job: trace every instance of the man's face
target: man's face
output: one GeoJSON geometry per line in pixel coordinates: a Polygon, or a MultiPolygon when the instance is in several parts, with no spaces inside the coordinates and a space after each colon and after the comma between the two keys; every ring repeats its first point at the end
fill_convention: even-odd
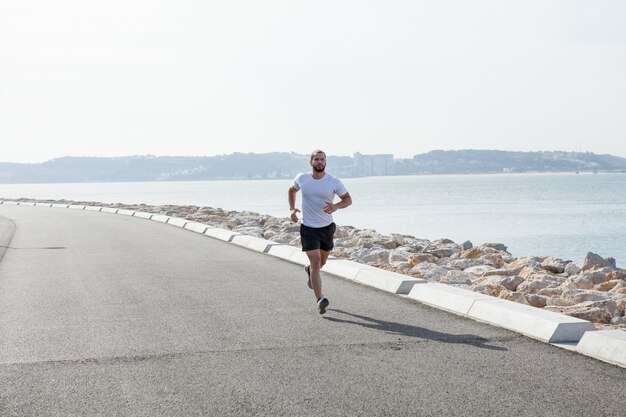
{"type": "Polygon", "coordinates": [[[318,173],[324,172],[326,165],[326,155],[323,153],[317,153],[315,155],[311,161],[311,165],[314,171],[318,173]]]}

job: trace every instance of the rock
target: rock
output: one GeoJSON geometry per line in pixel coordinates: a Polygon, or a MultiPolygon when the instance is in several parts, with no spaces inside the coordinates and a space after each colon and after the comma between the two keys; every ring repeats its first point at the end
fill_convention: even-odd
{"type": "Polygon", "coordinates": [[[453,243],[447,243],[445,244],[431,245],[424,249],[424,253],[428,253],[433,255],[439,258],[444,258],[449,257],[456,253],[460,252],[459,246],[453,243]]]}
{"type": "Polygon", "coordinates": [[[488,247],[495,249],[499,251],[508,252],[508,248],[504,244],[498,243],[485,243],[481,246],[488,247]]]}
{"type": "Polygon", "coordinates": [[[495,275],[508,276],[512,276],[517,275],[525,268],[522,266],[518,266],[518,267],[511,269],[494,269],[483,274],[485,276],[495,275]]]}
{"type": "Polygon", "coordinates": [[[478,265],[476,266],[475,266],[464,269],[464,272],[467,272],[472,274],[481,276],[496,269],[493,266],[489,265],[478,265]]]}
{"type": "Polygon", "coordinates": [[[494,284],[499,285],[505,288],[510,291],[517,291],[518,286],[525,280],[518,276],[503,276],[493,275],[491,276],[484,276],[473,281],[473,284],[478,285],[490,285],[494,284]]]}
{"type": "Polygon", "coordinates": [[[473,275],[462,271],[455,270],[447,271],[447,274],[438,281],[442,283],[446,283],[451,285],[460,284],[470,285],[472,282],[473,275]]]}
{"type": "Polygon", "coordinates": [[[571,276],[579,274],[582,270],[580,267],[573,262],[569,262],[566,266],[565,265],[564,272],[571,276]]]}
{"type": "Polygon", "coordinates": [[[579,289],[570,289],[563,291],[561,297],[566,304],[567,305],[572,305],[577,304],[588,301],[602,301],[610,299],[611,297],[610,293],[604,292],[591,290],[579,289]]]}
{"type": "Polygon", "coordinates": [[[479,259],[454,259],[450,260],[448,259],[444,259],[439,261],[439,265],[450,269],[463,270],[476,266],[483,265],[486,263],[479,259]]]}
{"type": "Polygon", "coordinates": [[[594,290],[607,292],[611,290],[622,283],[624,281],[617,279],[613,279],[593,286],[594,290]]]}
{"type": "Polygon", "coordinates": [[[565,270],[565,266],[571,261],[564,261],[558,258],[548,257],[541,263],[541,267],[546,270],[552,273],[557,274],[563,273],[565,270]]]}
{"type": "Polygon", "coordinates": [[[428,262],[423,262],[412,268],[410,272],[413,276],[426,279],[430,281],[434,281],[438,282],[442,278],[446,276],[448,272],[448,270],[436,264],[428,262]]]}
{"type": "Polygon", "coordinates": [[[411,268],[411,267],[409,263],[408,262],[398,261],[392,261],[388,263],[391,267],[397,270],[403,270],[401,271],[408,270],[411,268]]]}
{"type": "Polygon", "coordinates": [[[545,307],[548,297],[546,296],[534,294],[529,294],[525,296],[527,300],[528,304],[534,307],[541,308],[545,307]]]}
{"type": "Polygon", "coordinates": [[[558,287],[565,280],[562,278],[544,274],[538,274],[524,280],[521,284],[518,285],[517,290],[522,291],[526,293],[535,293],[539,290],[547,288],[551,288],[558,287]]]}
{"type": "Polygon", "coordinates": [[[506,269],[518,269],[518,268],[522,269],[525,267],[538,267],[542,261],[539,257],[530,257],[526,258],[521,258],[514,261],[506,264],[506,269]]]}
{"type": "Polygon", "coordinates": [[[610,290],[608,291],[612,293],[622,294],[626,294],[626,283],[622,282],[620,282],[614,287],[610,290]]]}
{"type": "Polygon", "coordinates": [[[475,247],[461,253],[461,258],[468,259],[477,259],[483,256],[483,251],[479,248],[475,247]]]}
{"type": "Polygon", "coordinates": [[[572,288],[589,289],[593,288],[594,284],[592,277],[585,275],[578,275],[572,276],[567,279],[567,286],[572,288]]]}
{"type": "Polygon", "coordinates": [[[541,275],[545,274],[545,271],[536,267],[532,266],[527,266],[522,269],[518,274],[520,276],[525,279],[531,278],[535,275],[541,275]]]}
{"type": "Polygon", "coordinates": [[[626,281],[626,273],[620,270],[614,270],[616,271],[612,271],[607,274],[607,280],[621,280],[626,281]]]}
{"type": "Polygon", "coordinates": [[[504,265],[504,260],[502,256],[502,255],[495,253],[491,254],[487,254],[480,258],[484,260],[488,263],[496,268],[502,268],[504,265]]]}
{"type": "Polygon", "coordinates": [[[600,256],[591,252],[588,252],[583,262],[582,270],[585,271],[596,268],[596,269],[600,268],[607,267],[615,268],[614,259],[613,262],[606,260],[600,256]]]}
{"type": "Polygon", "coordinates": [[[495,284],[486,284],[484,285],[480,285],[472,286],[472,290],[483,294],[498,297],[501,291],[508,291],[503,286],[495,284]]]}
{"type": "Polygon", "coordinates": [[[613,317],[620,317],[624,309],[620,309],[616,302],[612,300],[606,300],[604,301],[588,301],[569,306],[546,306],[544,309],[558,312],[586,320],[598,323],[610,323],[613,317]]]}
{"type": "Polygon", "coordinates": [[[408,260],[409,263],[413,266],[417,265],[424,262],[433,263],[437,263],[438,259],[438,258],[433,255],[429,254],[422,253],[420,254],[413,254],[409,255],[408,260]]]}
{"type": "Polygon", "coordinates": [[[498,296],[499,298],[524,304],[528,305],[529,304],[524,294],[520,292],[515,292],[505,289],[500,292],[498,296]]]}
{"type": "Polygon", "coordinates": [[[399,261],[408,262],[409,257],[413,255],[413,253],[396,250],[389,252],[388,260],[390,263],[399,261]]]}
{"type": "Polygon", "coordinates": [[[363,262],[367,263],[378,262],[385,261],[383,262],[388,262],[390,252],[388,250],[384,249],[373,249],[371,250],[370,250],[369,254],[362,257],[363,262]]]}
{"type": "Polygon", "coordinates": [[[473,246],[472,242],[468,240],[468,241],[463,242],[461,245],[461,249],[464,251],[468,250],[472,248],[473,248],[473,246]]]}

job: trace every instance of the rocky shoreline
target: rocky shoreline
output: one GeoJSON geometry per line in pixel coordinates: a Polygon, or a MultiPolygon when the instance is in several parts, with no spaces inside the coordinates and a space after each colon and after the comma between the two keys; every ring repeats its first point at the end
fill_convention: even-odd
{"type": "MultiPolygon", "coordinates": [[[[431,241],[401,234],[382,235],[371,229],[358,229],[348,226],[338,226],[332,255],[406,275],[455,286],[591,321],[600,329],[608,328],[626,330],[626,270],[616,267],[615,259],[589,253],[581,263],[548,256],[514,257],[501,243],[486,243],[476,247],[469,241],[459,244],[447,239],[431,241]]],[[[11,201],[89,205],[119,208],[168,215],[227,229],[281,243],[296,246],[300,246],[299,225],[291,223],[287,217],[281,218],[250,212],[227,211],[219,208],[193,206],[129,204],[108,204],[81,201],[20,199],[11,201]]]]}

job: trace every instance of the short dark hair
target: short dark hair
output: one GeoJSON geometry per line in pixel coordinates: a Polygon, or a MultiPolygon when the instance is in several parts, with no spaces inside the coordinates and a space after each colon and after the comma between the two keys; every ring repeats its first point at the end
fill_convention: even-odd
{"type": "Polygon", "coordinates": [[[317,154],[322,153],[326,156],[326,153],[323,151],[319,149],[317,149],[312,152],[310,157],[310,161],[312,161],[317,154]]]}

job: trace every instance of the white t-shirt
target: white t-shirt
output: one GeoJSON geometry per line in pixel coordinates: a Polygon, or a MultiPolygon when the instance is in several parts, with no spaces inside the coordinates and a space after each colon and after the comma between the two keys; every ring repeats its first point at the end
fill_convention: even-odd
{"type": "Polygon", "coordinates": [[[328,226],[333,222],[332,214],[325,213],[324,208],[327,203],[333,203],[335,195],[345,195],[348,191],[340,180],[327,173],[320,179],[314,179],[311,173],[301,173],[296,176],[293,186],[297,189],[302,191],[302,222],[305,226],[317,228],[328,226]]]}

